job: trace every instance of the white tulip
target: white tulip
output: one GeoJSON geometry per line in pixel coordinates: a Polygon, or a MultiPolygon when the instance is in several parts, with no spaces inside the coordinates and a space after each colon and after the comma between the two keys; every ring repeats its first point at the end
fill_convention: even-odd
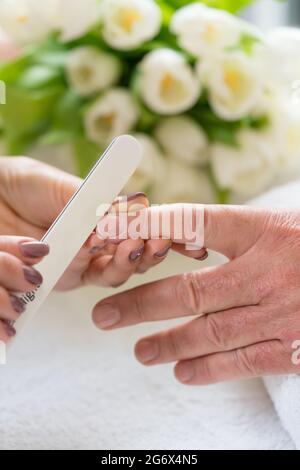
{"type": "Polygon", "coordinates": [[[45,0],[41,1],[33,0],[1,0],[0,5],[0,26],[14,42],[24,45],[40,41],[46,38],[48,34],[52,31],[53,25],[53,20],[56,13],[57,4],[57,0],[45,0]]]}
{"type": "Polygon", "coordinates": [[[108,143],[117,136],[131,131],[137,122],[138,116],[138,110],[132,97],[126,89],[118,88],[113,88],[104,93],[101,97],[96,100],[87,111],[84,117],[86,133],[90,140],[99,144],[108,143]]]}
{"type": "Polygon", "coordinates": [[[227,52],[201,62],[198,67],[199,76],[203,84],[207,89],[209,94],[209,101],[213,109],[217,115],[226,120],[238,120],[248,115],[258,101],[263,92],[264,82],[264,76],[261,62],[255,58],[247,56],[240,52],[227,52]]]}
{"type": "Polygon", "coordinates": [[[137,134],[132,134],[137,138],[141,145],[143,150],[143,158],[141,163],[136,171],[125,187],[125,193],[133,193],[137,191],[147,191],[154,185],[165,184],[166,168],[165,158],[162,154],[155,140],[145,134],[139,133],[137,134]]]}
{"type": "Polygon", "coordinates": [[[270,31],[267,35],[265,41],[267,45],[266,54],[266,60],[269,60],[270,71],[276,74],[276,79],[280,78],[284,84],[288,84],[292,85],[293,82],[300,79],[300,28],[284,27],[280,27],[270,31]]]}
{"type": "Polygon", "coordinates": [[[166,154],[170,154],[179,160],[187,164],[200,165],[207,163],[208,155],[208,141],[206,135],[199,124],[198,124],[190,117],[182,115],[183,116],[176,116],[163,119],[158,125],[155,130],[154,135],[166,154]]]}
{"type": "MultiPolygon", "coordinates": [[[[85,34],[93,25],[99,21],[101,12],[99,0],[56,0],[57,4],[57,8],[54,19],[54,29],[57,29],[61,34],[60,39],[64,42],[70,41],[79,38],[85,34]]],[[[50,0],[34,0],[38,3],[46,3],[50,0]]]]}
{"type": "Polygon", "coordinates": [[[122,50],[129,50],[139,47],[140,45],[156,36],[159,31],[161,23],[161,11],[157,4],[152,0],[102,0],[101,6],[102,10],[103,34],[104,39],[111,47],[122,50]]]}
{"type": "Polygon", "coordinates": [[[207,174],[204,170],[196,169],[178,162],[177,160],[169,156],[167,162],[166,174],[167,176],[166,181],[162,184],[156,185],[151,193],[151,201],[154,203],[173,203],[177,202],[198,203],[207,203],[207,204],[215,202],[216,196],[209,178],[207,174]]]}
{"type": "Polygon", "coordinates": [[[100,8],[98,0],[5,0],[1,0],[0,5],[0,25],[6,33],[18,43],[23,44],[35,43],[44,39],[53,31],[59,31],[61,41],[69,41],[80,37],[86,33],[100,17],[100,8]]]}
{"type": "Polygon", "coordinates": [[[104,89],[117,83],[121,72],[121,64],[118,58],[111,54],[100,50],[96,48],[87,46],[74,49],[69,53],[66,63],[66,70],[68,79],[71,86],[80,96],[88,96],[104,89]]]}
{"type": "Polygon", "coordinates": [[[268,140],[267,136],[257,131],[246,129],[239,132],[237,139],[239,146],[235,147],[219,143],[212,144],[210,152],[213,172],[220,189],[230,189],[239,194],[249,197],[257,194],[268,187],[275,176],[279,164],[277,151],[272,140],[268,140]]]}
{"type": "Polygon", "coordinates": [[[171,22],[171,31],[177,35],[179,44],[183,49],[198,57],[210,56],[215,53],[238,44],[242,32],[241,28],[241,24],[237,18],[222,10],[211,8],[205,6],[197,3],[193,3],[176,11],[171,22]]]}
{"type": "Polygon", "coordinates": [[[282,145],[280,159],[280,171],[283,179],[294,178],[299,178],[300,174],[300,108],[287,101],[282,108],[278,120],[278,132],[282,137],[282,145]]]}
{"type": "Polygon", "coordinates": [[[158,49],[146,55],[140,65],[140,74],[139,81],[140,93],[143,99],[149,108],[156,112],[164,115],[181,113],[193,107],[198,100],[201,92],[200,82],[193,69],[186,60],[182,54],[169,49],[158,49]]]}

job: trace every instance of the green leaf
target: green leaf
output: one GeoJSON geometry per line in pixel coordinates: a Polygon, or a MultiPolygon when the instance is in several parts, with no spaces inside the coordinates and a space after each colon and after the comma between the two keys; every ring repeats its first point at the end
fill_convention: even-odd
{"type": "Polygon", "coordinates": [[[88,140],[83,136],[79,136],[74,140],[73,145],[74,153],[76,161],[79,176],[86,177],[91,168],[96,161],[104,150],[104,147],[102,147],[93,143],[88,140]]]}
{"type": "Polygon", "coordinates": [[[73,133],[66,130],[58,130],[54,129],[42,135],[38,140],[38,142],[42,145],[51,145],[62,144],[68,142],[72,142],[74,139],[74,135],[73,133]]]}
{"type": "Polygon", "coordinates": [[[57,103],[53,113],[53,118],[52,123],[53,127],[57,130],[67,130],[70,132],[77,133],[81,131],[81,114],[82,108],[84,101],[77,95],[71,90],[67,90],[57,103]]]}
{"type": "Polygon", "coordinates": [[[60,74],[57,69],[43,65],[36,65],[26,69],[16,81],[16,85],[21,88],[31,91],[46,87],[52,85],[62,83],[62,78],[60,74]]]}
{"type": "Polygon", "coordinates": [[[10,62],[6,63],[0,67],[0,80],[4,81],[7,85],[9,85],[15,82],[18,77],[24,72],[29,65],[30,63],[31,56],[27,55],[25,55],[18,59],[10,62]]]}
{"type": "Polygon", "coordinates": [[[43,90],[34,90],[29,93],[27,91],[11,86],[7,87],[7,100],[6,105],[0,107],[0,115],[2,116],[5,133],[16,138],[26,136],[24,135],[35,133],[44,128],[45,125],[49,120],[54,105],[58,99],[62,91],[60,87],[56,87],[43,90]]]}

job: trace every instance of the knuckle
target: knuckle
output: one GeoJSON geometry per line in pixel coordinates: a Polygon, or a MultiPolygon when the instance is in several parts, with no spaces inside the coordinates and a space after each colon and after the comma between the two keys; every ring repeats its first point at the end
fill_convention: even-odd
{"type": "Polygon", "coordinates": [[[201,382],[208,383],[212,383],[214,382],[216,378],[211,365],[209,358],[205,357],[199,359],[197,365],[197,375],[201,380],[201,382]]]}
{"type": "Polygon", "coordinates": [[[168,331],[167,335],[168,337],[168,342],[171,354],[177,359],[184,359],[190,357],[191,351],[195,349],[196,346],[192,338],[189,330],[185,328],[176,328],[168,331]]]}
{"type": "Polygon", "coordinates": [[[225,335],[221,324],[217,317],[217,314],[210,314],[205,317],[205,322],[204,333],[207,340],[212,345],[219,350],[226,350],[228,346],[227,347],[228,342],[225,335]]]}
{"type": "Polygon", "coordinates": [[[0,265],[2,269],[2,270],[6,275],[7,277],[14,276],[16,273],[16,262],[17,260],[11,255],[4,253],[0,253],[0,265]]]}
{"type": "Polygon", "coordinates": [[[143,294],[141,290],[137,289],[135,293],[133,295],[133,302],[134,310],[136,314],[136,318],[138,322],[142,323],[148,321],[147,309],[145,307],[144,303],[143,294]]]}
{"type": "Polygon", "coordinates": [[[260,361],[261,360],[260,356],[257,352],[251,353],[247,347],[242,349],[238,349],[234,351],[234,361],[237,368],[244,376],[245,372],[247,375],[254,376],[258,374],[260,361]]]}
{"type": "Polygon", "coordinates": [[[199,273],[195,272],[190,272],[180,276],[176,288],[176,294],[179,303],[185,307],[191,314],[198,314],[202,313],[203,307],[203,285],[200,281],[199,277],[199,273]]]}

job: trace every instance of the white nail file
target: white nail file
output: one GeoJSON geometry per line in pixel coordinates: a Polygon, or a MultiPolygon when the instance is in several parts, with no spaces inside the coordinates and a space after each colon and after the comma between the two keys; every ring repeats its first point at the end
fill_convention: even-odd
{"type": "Polygon", "coordinates": [[[141,148],[137,140],[130,136],[122,136],[115,139],[95,165],[74,195],[62,211],[44,236],[42,241],[49,244],[50,252],[38,265],[38,269],[43,277],[43,283],[34,290],[18,296],[26,303],[26,310],[14,324],[17,333],[30,321],[56,284],[96,226],[98,221],[105,213],[115,198],[121,191],[140,163],[142,153],[141,148]]]}

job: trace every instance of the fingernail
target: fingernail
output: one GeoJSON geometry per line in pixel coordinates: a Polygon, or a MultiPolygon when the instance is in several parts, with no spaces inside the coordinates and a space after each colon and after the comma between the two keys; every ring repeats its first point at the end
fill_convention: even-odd
{"type": "Polygon", "coordinates": [[[110,239],[109,242],[114,245],[118,245],[124,241],[123,239],[110,239]]]}
{"type": "Polygon", "coordinates": [[[24,267],[23,270],[25,279],[29,282],[36,285],[40,285],[43,281],[42,275],[36,270],[34,268],[28,267],[24,267]]]}
{"type": "Polygon", "coordinates": [[[145,340],[138,343],[136,347],[136,355],[139,361],[143,363],[148,363],[158,357],[159,353],[159,350],[157,342],[149,340],[145,340]]]}
{"type": "Polygon", "coordinates": [[[8,323],[6,322],[4,322],[4,327],[8,336],[10,337],[14,337],[16,335],[16,331],[15,328],[8,323]]]}
{"type": "Polygon", "coordinates": [[[39,258],[44,256],[48,254],[49,252],[49,245],[45,243],[39,242],[24,242],[20,244],[20,250],[23,256],[34,258],[39,258]]]}
{"type": "Polygon", "coordinates": [[[132,193],[126,196],[121,196],[114,201],[112,205],[120,204],[120,202],[132,201],[133,200],[139,197],[143,197],[147,198],[146,194],[143,192],[134,192],[136,193],[132,193]]]}
{"type": "Polygon", "coordinates": [[[176,368],[176,373],[177,377],[180,381],[185,383],[189,382],[193,379],[194,375],[194,366],[190,363],[182,363],[184,364],[179,364],[176,368]]]}
{"type": "Polygon", "coordinates": [[[140,247],[140,248],[135,250],[130,253],[129,258],[132,261],[137,261],[143,254],[144,250],[144,246],[140,247]]]}
{"type": "Polygon", "coordinates": [[[99,328],[104,329],[111,327],[116,324],[120,321],[121,317],[119,310],[110,305],[104,305],[102,306],[97,308],[97,311],[95,315],[95,321],[96,323],[99,328]]]}
{"type": "Polygon", "coordinates": [[[154,256],[158,258],[162,258],[166,256],[168,253],[171,247],[171,245],[168,245],[168,246],[154,254],[154,256]]]}
{"type": "Polygon", "coordinates": [[[206,249],[204,249],[203,252],[203,254],[196,258],[195,259],[202,261],[206,260],[208,257],[208,253],[206,249]]]}
{"type": "Polygon", "coordinates": [[[13,308],[16,312],[20,314],[24,312],[25,310],[25,304],[21,299],[16,296],[12,294],[10,294],[10,298],[13,308]]]}
{"type": "Polygon", "coordinates": [[[107,242],[104,243],[100,245],[97,245],[91,248],[89,251],[90,254],[94,254],[99,252],[104,249],[107,244],[107,242]]]}

